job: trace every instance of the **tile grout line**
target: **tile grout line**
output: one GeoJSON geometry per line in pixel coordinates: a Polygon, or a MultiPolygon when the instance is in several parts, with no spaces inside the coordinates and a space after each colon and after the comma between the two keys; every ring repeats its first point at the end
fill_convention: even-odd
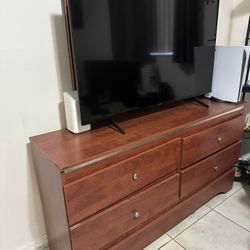
{"type": "MultiPolygon", "coordinates": [[[[230,221],[236,225],[240,227],[248,232],[250,232],[250,231],[234,221],[230,219],[216,210],[215,209],[220,205],[230,198],[235,194],[238,192],[242,189],[244,189],[245,185],[244,185],[241,183],[243,186],[238,189],[238,190],[233,193],[220,203],[216,206],[213,208],[211,208],[212,210],[226,219],[230,221]]],[[[250,191],[250,190],[247,189],[247,191],[250,191]]]]}
{"type": "Polygon", "coordinates": [[[186,248],[177,241],[174,239],[173,240],[175,243],[176,241],[176,245],[177,244],[183,248],[184,250],[188,250],[186,248]]]}
{"type": "MultiPolygon", "coordinates": [[[[213,211],[219,214],[230,221],[239,226],[243,229],[250,233],[248,230],[244,228],[240,225],[229,219],[215,210],[213,210],[223,203],[232,196],[241,190],[244,186],[244,185],[237,190],[227,197],[221,202],[213,208],[210,207],[205,204],[203,205],[210,209],[210,211],[209,211],[202,216],[197,220],[191,224],[181,232],[174,237],[171,237],[167,232],[165,233],[170,239],[171,240],[167,242],[157,249],[158,250],[159,250],[166,245],[172,240],[175,241],[175,242],[186,250],[177,240],[176,242],[176,237],[183,233],[184,232],[189,228],[200,220],[207,215],[212,211],[213,211]]],[[[199,209],[198,207],[192,214],[199,209]]],[[[187,218],[188,218],[187,216],[184,220],[187,218]]],[[[183,220],[180,222],[181,223],[183,220]]]]}
{"type": "MultiPolygon", "coordinates": [[[[211,210],[209,211],[202,216],[194,222],[191,224],[181,232],[179,233],[174,237],[172,237],[166,233],[171,239],[175,240],[175,238],[184,232],[189,228],[196,223],[201,219],[212,211],[212,210],[213,209],[209,208],[211,210]]],[[[187,216],[185,219],[188,218],[187,216]]]]}
{"type": "Polygon", "coordinates": [[[215,212],[220,215],[224,218],[228,220],[236,225],[240,227],[246,231],[250,233],[250,231],[239,224],[228,218],[226,216],[215,210],[212,210],[215,212]]]}
{"type": "Polygon", "coordinates": [[[158,248],[156,249],[159,250],[164,246],[166,245],[173,240],[169,235],[170,238],[171,239],[158,248]]]}
{"type": "Polygon", "coordinates": [[[242,184],[241,188],[240,186],[239,189],[234,192],[229,196],[227,198],[231,197],[233,195],[242,189],[243,189],[244,185],[242,184]]]}
{"type": "MultiPolygon", "coordinates": [[[[207,207],[213,210],[223,203],[232,196],[243,188],[244,187],[240,187],[239,189],[234,192],[229,196],[226,196],[225,199],[218,204],[213,208],[212,208],[207,205],[206,204],[208,203],[205,204],[207,207]]],[[[214,196],[211,200],[217,196],[218,195],[214,196]]]]}
{"type": "Polygon", "coordinates": [[[156,250],[162,250],[160,249],[168,244],[172,241],[173,241],[180,246],[185,250],[188,250],[184,247],[178,242],[173,238],[169,237],[172,239],[161,246],[161,247],[156,250]]]}
{"type": "MultiPolygon", "coordinates": [[[[175,239],[169,235],[168,232],[166,232],[164,233],[172,239],[170,240],[175,239]]],[[[169,231],[180,223],[182,222],[179,222],[178,224],[173,227],[169,230],[167,231],[169,231]]]]}
{"type": "Polygon", "coordinates": [[[157,250],[161,250],[161,248],[165,246],[171,241],[173,240],[171,239],[170,241],[164,244],[159,248],[157,248],[157,250]]]}

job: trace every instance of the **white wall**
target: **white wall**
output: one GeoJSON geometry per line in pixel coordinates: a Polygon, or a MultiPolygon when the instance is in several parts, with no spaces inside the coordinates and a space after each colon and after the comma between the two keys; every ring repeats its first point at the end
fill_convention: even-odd
{"type": "Polygon", "coordinates": [[[217,34],[217,42],[216,40],[217,45],[228,45],[230,44],[231,28],[231,16],[233,9],[233,0],[220,0],[219,13],[218,21],[217,34]]]}
{"type": "MultiPolygon", "coordinates": [[[[247,30],[248,22],[250,11],[250,0],[234,0],[234,4],[232,14],[232,23],[230,40],[230,44],[233,45],[244,45],[247,30]]],[[[246,97],[247,105],[246,103],[246,108],[245,112],[250,114],[250,94],[247,94],[246,97]]],[[[248,151],[250,152],[250,147],[248,151]]]]}
{"type": "Polygon", "coordinates": [[[230,40],[230,45],[244,45],[248,25],[248,21],[250,12],[250,1],[248,0],[233,0],[233,10],[231,15],[232,21],[231,31],[230,40]]]}
{"type": "MultiPolygon", "coordinates": [[[[218,28],[217,39],[217,45],[245,45],[245,39],[247,30],[248,22],[250,11],[250,0],[221,0],[219,12],[218,28]]],[[[250,140],[243,140],[241,148],[241,154],[245,154],[250,152],[250,140]]],[[[246,114],[250,113],[250,94],[246,94],[246,101],[245,112],[246,114]]]]}
{"type": "MultiPolygon", "coordinates": [[[[250,0],[221,0],[219,14],[217,42],[218,45],[245,45],[245,39],[247,30],[248,22],[250,11],[250,0]]],[[[247,104],[246,105],[246,113],[250,113],[250,94],[247,94],[246,97],[247,104]]]]}
{"type": "Polygon", "coordinates": [[[248,18],[250,13],[250,0],[220,0],[219,17],[218,22],[217,41],[217,45],[244,45],[247,29],[248,22],[248,18]]]}
{"type": "Polygon", "coordinates": [[[10,0],[6,1],[0,0],[1,7],[0,12],[0,115],[0,204],[0,250],[7,250],[16,249],[40,237],[45,234],[45,227],[39,194],[29,145],[29,136],[47,132],[65,127],[64,117],[62,110],[62,91],[70,88],[70,75],[67,57],[67,50],[63,19],[61,15],[61,0],[10,0]]]}
{"type": "MultiPolygon", "coordinates": [[[[248,22],[250,11],[250,0],[233,0],[233,10],[231,16],[231,21],[232,19],[231,26],[230,41],[230,45],[244,45],[247,30],[248,22]]],[[[241,153],[243,154],[250,153],[250,140],[243,140],[241,148],[241,153]]],[[[247,102],[245,108],[245,112],[246,114],[250,113],[250,94],[246,94],[246,100],[247,102]]]]}

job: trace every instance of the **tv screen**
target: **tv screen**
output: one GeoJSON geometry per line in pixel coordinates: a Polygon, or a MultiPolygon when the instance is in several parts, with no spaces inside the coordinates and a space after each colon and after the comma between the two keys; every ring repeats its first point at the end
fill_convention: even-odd
{"type": "Polygon", "coordinates": [[[112,118],[119,114],[144,108],[203,95],[211,91],[212,78],[216,36],[217,18],[219,0],[67,0],[66,9],[68,25],[68,32],[71,56],[71,63],[74,81],[77,87],[80,105],[81,120],[83,125],[89,123],[112,118]]]}

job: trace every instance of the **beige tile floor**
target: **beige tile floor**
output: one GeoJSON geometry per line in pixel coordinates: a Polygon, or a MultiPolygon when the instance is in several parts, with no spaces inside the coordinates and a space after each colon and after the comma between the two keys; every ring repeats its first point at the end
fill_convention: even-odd
{"type": "Polygon", "coordinates": [[[247,184],[244,185],[240,183],[235,182],[232,189],[227,193],[218,195],[196,211],[191,215],[144,249],[145,250],[227,250],[250,250],[250,186],[247,184]]]}
{"type": "Polygon", "coordinates": [[[235,182],[232,189],[227,193],[218,195],[204,205],[169,231],[164,234],[144,249],[145,250],[224,250],[250,250],[250,186],[247,184],[243,184],[235,182]]]}

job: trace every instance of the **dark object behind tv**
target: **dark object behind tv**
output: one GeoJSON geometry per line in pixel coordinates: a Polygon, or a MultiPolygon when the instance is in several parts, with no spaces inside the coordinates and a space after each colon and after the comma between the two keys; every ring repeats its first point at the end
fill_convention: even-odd
{"type": "Polygon", "coordinates": [[[69,47],[73,81],[77,88],[79,96],[81,119],[83,125],[89,123],[112,118],[119,114],[144,108],[159,105],[203,95],[211,91],[216,35],[217,20],[219,0],[210,1],[198,0],[91,0],[64,0],[69,47]]]}

